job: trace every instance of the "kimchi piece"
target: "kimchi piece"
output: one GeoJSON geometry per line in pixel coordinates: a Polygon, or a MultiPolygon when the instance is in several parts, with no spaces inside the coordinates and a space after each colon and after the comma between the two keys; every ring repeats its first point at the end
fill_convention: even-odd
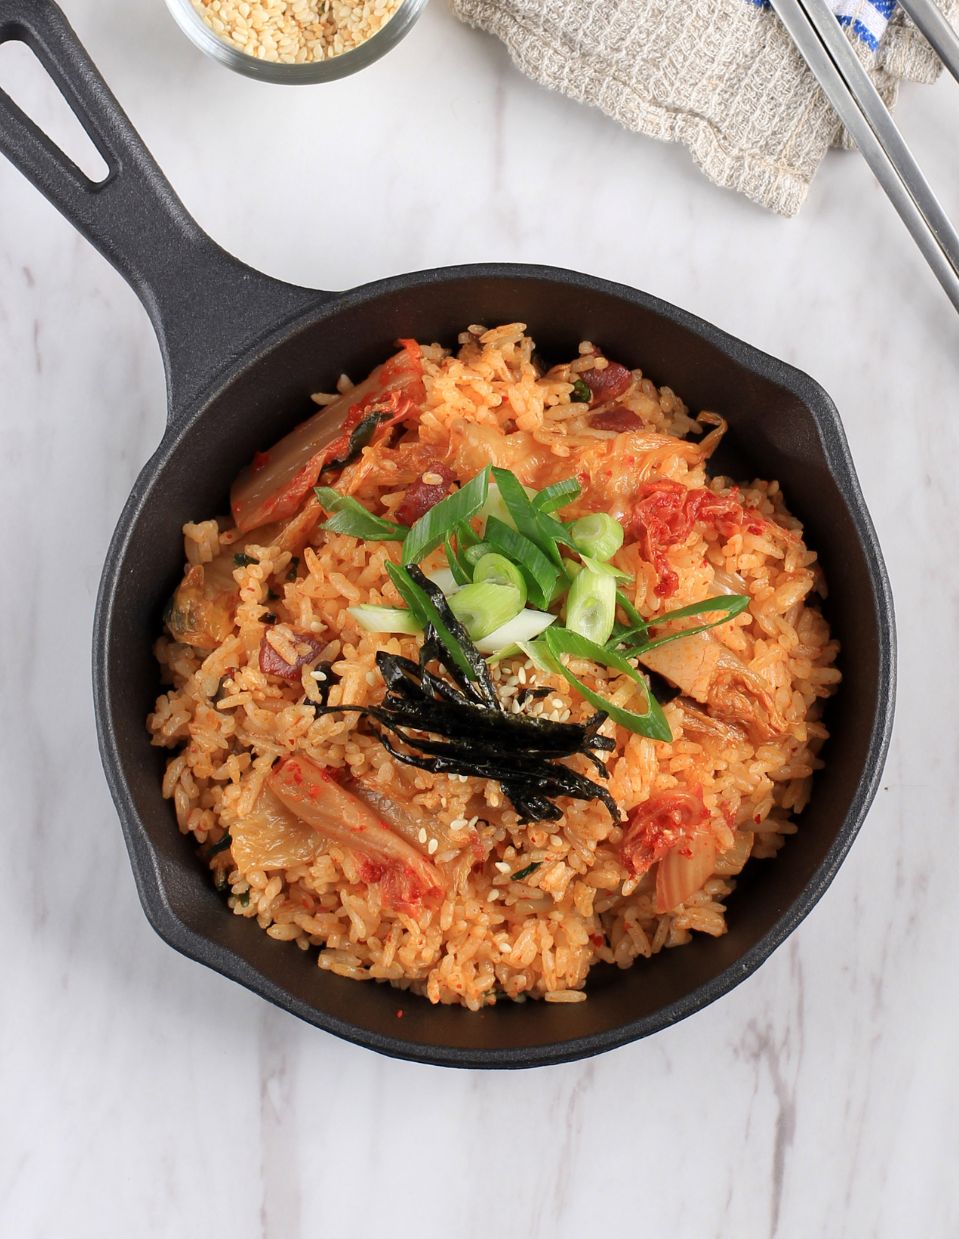
{"type": "Polygon", "coordinates": [[[406,339],[400,352],[375,369],[367,379],[296,427],[268,451],[257,453],[250,465],[240,472],[231,490],[231,509],[238,531],[245,532],[271,522],[287,519],[297,511],[325,467],[345,465],[371,439],[396,423],[412,417],[420,410],[424,397],[422,356],[417,342],[406,339]]]}
{"type": "Polygon", "coordinates": [[[269,789],[287,809],[325,838],[346,847],[363,858],[362,880],[380,885],[384,903],[399,910],[410,910],[442,893],[446,884],[438,869],[414,847],[399,835],[366,803],[340,785],[327,770],[303,755],[284,759],[271,773],[268,780],[269,789]]]}

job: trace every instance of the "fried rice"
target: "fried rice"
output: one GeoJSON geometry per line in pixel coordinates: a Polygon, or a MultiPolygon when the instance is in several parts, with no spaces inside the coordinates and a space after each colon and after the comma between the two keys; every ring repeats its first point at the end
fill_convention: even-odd
{"type": "MultiPolygon", "coordinates": [[[[578,378],[609,363],[588,341],[573,361],[544,372],[523,324],[465,330],[455,352],[427,344],[420,349],[425,397],[415,425],[364,450],[334,485],[388,519],[432,460],[444,460],[461,484],[492,460],[538,488],[574,475],[584,481],[583,512],[599,503],[625,521],[640,486],[653,478],[734,498],[756,518],[729,532],[699,521],[667,554],[677,585],[668,600],[661,595],[661,568],[644,557],[641,540],[627,538],[614,563],[630,576],[629,599],[646,620],[720,592],[748,593],[749,608],[709,634],[744,673],[734,708],[680,694],[663,706],[673,742],[652,740],[606,721],[602,732],[614,738],[606,784],[624,817],[617,823],[600,801],[562,800],[559,821],[522,823],[497,780],[436,773],[397,763],[356,713],[318,715],[311,704],[321,683],[330,705],[377,703],[385,689],[375,661],[378,649],[416,659],[419,637],[364,632],[348,608],[360,603],[399,605],[384,565],[399,558],[398,543],[369,541],[312,526],[298,554],[287,536],[262,544],[256,530],[242,538],[228,518],[185,525],[186,572],[228,558],[234,596],[228,622],[211,648],[162,635],[155,646],[166,686],[147,722],[153,744],[172,750],[162,784],[182,833],[192,835],[228,908],[279,941],[316,954],[318,967],[349,979],[378,981],[475,1011],[502,1000],[583,1001],[589,969],[600,961],[623,968],[700,934],[723,935],[726,903],[747,860],[770,860],[796,830],[826,736],[821,707],[838,682],[837,648],[815,599],[825,596],[823,576],[775,481],[733,482],[707,473],[706,462],[724,428],[713,414],[694,419],[678,395],[635,372],[614,408],[636,415],[635,429],[610,429],[575,395],[578,378]],[[378,793],[421,824],[413,842],[445,877],[442,900],[394,906],[357,851],[310,831],[272,835],[254,810],[277,759],[299,754],[378,793]],[[631,863],[624,841],[634,816],[676,795],[696,797],[707,814],[712,849],[680,902],[666,908],[657,880],[662,858],[644,868],[631,863]],[[263,642],[298,675],[282,679],[261,669],[263,642]]],[[[520,655],[497,661],[491,673],[507,710],[583,722],[593,709],[564,679],[520,655]]],[[[588,687],[616,704],[637,709],[637,685],[615,670],[573,657],[568,665],[588,687]]],[[[425,559],[424,569],[446,566],[440,549],[425,559]]],[[[573,756],[569,767],[589,775],[586,758],[573,756]]]]}

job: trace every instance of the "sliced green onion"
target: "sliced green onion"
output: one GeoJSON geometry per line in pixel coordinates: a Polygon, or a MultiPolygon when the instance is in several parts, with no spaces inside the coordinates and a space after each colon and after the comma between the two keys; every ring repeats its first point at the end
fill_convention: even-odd
{"type": "Polygon", "coordinates": [[[582,517],[573,522],[569,529],[576,551],[601,561],[607,561],[620,549],[624,540],[624,532],[622,524],[606,513],[596,512],[582,517]]]}
{"type": "Polygon", "coordinates": [[[544,862],[533,862],[511,875],[511,881],[517,882],[522,881],[533,874],[544,862]]]}
{"type": "Polygon", "coordinates": [[[498,654],[505,650],[520,648],[520,642],[528,642],[539,636],[547,628],[556,621],[556,617],[550,613],[531,609],[524,609],[504,624],[476,642],[477,649],[485,655],[498,654]]]}
{"type": "Polygon", "coordinates": [[[595,559],[587,555],[581,555],[581,559],[584,565],[597,574],[609,575],[616,580],[630,583],[634,580],[629,574],[610,563],[595,559]]]}
{"type": "Polygon", "coordinates": [[[422,626],[410,610],[369,604],[360,604],[347,608],[360,627],[369,632],[382,633],[416,634],[422,630],[422,626]]]}
{"type": "Polygon", "coordinates": [[[365,508],[351,496],[343,495],[329,487],[317,486],[314,490],[319,502],[331,517],[321,526],[324,530],[344,534],[371,541],[400,541],[407,537],[410,531],[406,527],[376,516],[365,508]]]}
{"type": "Polygon", "coordinates": [[[491,552],[492,548],[491,544],[485,541],[475,543],[466,547],[463,556],[466,562],[472,568],[485,555],[491,552]]]}
{"type": "Polygon", "coordinates": [[[651,694],[646,678],[621,655],[597,645],[580,635],[561,628],[548,628],[540,640],[555,660],[557,671],[594,707],[605,712],[616,723],[635,733],[657,740],[668,741],[672,739],[671,730],[659,704],[651,694]],[[560,655],[564,653],[594,661],[625,674],[642,688],[646,700],[647,710],[641,714],[626,709],[607,700],[589,688],[561,663],[560,655]]]}
{"type": "MultiPolygon", "coordinates": [[[[620,651],[623,656],[630,658],[637,657],[668,643],[701,633],[724,623],[738,615],[749,605],[750,597],[746,595],[723,595],[681,608],[647,622],[642,632],[647,632],[649,627],[658,627],[673,620],[691,617],[712,612],[720,612],[719,617],[709,622],[678,630],[620,651]]],[[[626,632],[617,639],[617,644],[622,645],[633,634],[626,632]]]]}
{"type": "Polygon", "coordinates": [[[616,598],[616,580],[611,574],[594,572],[587,566],[574,577],[566,599],[566,628],[602,646],[609,639],[615,620],[616,598]]]}
{"type": "Polygon", "coordinates": [[[444,545],[444,549],[449,567],[455,581],[460,586],[468,584],[471,579],[469,568],[460,556],[453,544],[451,536],[447,534],[444,545]]]}
{"type": "Polygon", "coordinates": [[[483,556],[476,562],[473,573],[474,582],[483,582],[511,586],[517,589],[521,596],[521,606],[525,606],[527,595],[526,581],[520,569],[502,554],[493,552],[483,556]]]}
{"type": "MultiPolygon", "coordinates": [[[[484,524],[490,517],[494,517],[514,529],[517,527],[500,488],[496,481],[491,481],[488,490],[487,499],[478,515],[484,524]]],[[[532,488],[522,486],[511,472],[503,470],[494,470],[494,472],[507,472],[520,488],[529,500],[537,494],[532,488]]]]}
{"type": "Polygon", "coordinates": [[[439,568],[424,574],[434,584],[446,595],[449,595],[456,592],[460,587],[456,579],[449,568],[439,568]]]}
{"type": "Polygon", "coordinates": [[[562,674],[562,667],[545,646],[545,640],[541,637],[532,641],[516,641],[517,647],[536,668],[548,674],[562,674]]]}
{"type": "Polygon", "coordinates": [[[447,535],[461,523],[466,522],[481,509],[487,498],[491,468],[488,466],[460,489],[439,502],[414,523],[406,536],[402,552],[403,564],[417,563],[444,541],[447,535]]]}
{"type": "Polygon", "coordinates": [[[562,525],[552,517],[534,508],[523,486],[512,472],[494,466],[492,472],[500,492],[517,531],[541,549],[557,566],[561,566],[561,557],[556,543],[560,540],[553,531],[552,527],[560,531],[563,541],[570,542],[562,525]]]}
{"type": "Polygon", "coordinates": [[[591,390],[586,382],[581,379],[577,379],[573,384],[573,389],[569,396],[570,402],[583,403],[590,403],[592,396],[591,390]]]}
{"type": "Polygon", "coordinates": [[[411,577],[407,568],[388,561],[385,566],[388,574],[410,610],[423,627],[431,623],[439,639],[447,649],[453,661],[466,678],[472,681],[477,680],[477,675],[466,656],[462,646],[447,626],[433,602],[428,595],[411,577]]]}
{"type": "Polygon", "coordinates": [[[464,551],[469,548],[476,545],[479,541],[479,537],[474,531],[468,521],[461,521],[455,526],[455,531],[458,546],[464,551]]]}
{"type": "Polygon", "coordinates": [[[558,482],[547,487],[534,496],[531,501],[534,508],[543,513],[551,513],[578,498],[581,493],[580,483],[574,477],[558,482]]]}
{"type": "Polygon", "coordinates": [[[622,590],[618,590],[616,595],[618,604],[623,610],[630,624],[634,630],[644,630],[648,627],[647,623],[631,601],[622,590]]]}
{"type": "Polygon", "coordinates": [[[474,642],[493,632],[515,616],[522,608],[520,592],[514,586],[475,582],[459,590],[449,598],[449,606],[454,615],[464,626],[474,642]]]}
{"type": "Polygon", "coordinates": [[[488,520],[492,517],[515,529],[515,524],[508,510],[496,482],[492,482],[489,486],[486,501],[478,514],[484,528],[488,520]]]}
{"type": "Polygon", "coordinates": [[[549,552],[556,562],[562,564],[562,559],[559,552],[559,546],[565,546],[571,549],[576,550],[566,527],[552,516],[546,513],[538,512],[537,519],[540,530],[549,552]]]}
{"type": "Polygon", "coordinates": [[[494,517],[489,517],[486,529],[486,543],[520,568],[526,580],[529,598],[535,605],[544,609],[552,602],[561,571],[546,556],[535,543],[494,517]]]}

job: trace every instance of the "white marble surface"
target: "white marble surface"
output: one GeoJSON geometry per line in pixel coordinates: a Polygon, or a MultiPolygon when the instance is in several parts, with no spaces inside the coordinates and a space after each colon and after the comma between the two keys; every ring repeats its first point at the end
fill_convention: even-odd
{"type": "MultiPolygon", "coordinates": [[[[364,76],[299,92],[247,82],[202,59],[175,29],[160,0],[65,0],[68,14],[189,208],[229,250],[282,278],[334,288],[430,265],[490,259],[554,262],[620,280],[672,299],[816,375],[839,403],[897,593],[901,641],[899,719],[881,794],[834,887],[785,947],[730,996],[671,1031],[589,1062],[519,1074],[459,1073],[390,1061],[317,1032],[167,949],[143,919],[95,748],[88,669],[93,601],[106,543],[132,480],[162,431],[164,404],[160,360],[144,313],[117,275],[0,159],[0,525],[9,575],[0,615],[4,892],[0,905],[4,982],[0,1021],[0,1233],[22,1239],[211,1236],[499,1235],[559,1239],[615,1226],[654,1237],[952,1236],[959,1233],[955,1114],[959,1101],[954,882],[959,571],[955,553],[959,322],[858,158],[832,155],[799,219],[786,223],[702,182],[683,152],[630,137],[599,116],[528,85],[493,42],[458,26],[438,0],[402,47],[364,76]]],[[[906,92],[899,115],[959,217],[959,90],[946,82],[906,92]]],[[[0,51],[0,83],[22,79],[0,51]]],[[[38,96],[34,114],[47,124],[49,100],[38,96]]]]}

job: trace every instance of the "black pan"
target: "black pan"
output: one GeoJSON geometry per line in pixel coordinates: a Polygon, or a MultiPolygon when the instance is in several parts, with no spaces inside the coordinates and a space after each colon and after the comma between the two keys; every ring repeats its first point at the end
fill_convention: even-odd
{"type": "Polygon", "coordinates": [[[111,168],[106,181],[95,186],[0,92],[0,148],[133,285],[156,327],[169,381],[169,419],[161,444],[138,478],[112,540],[100,588],[95,622],[94,691],[101,754],[146,914],[160,936],[179,950],[331,1033],[391,1055],[456,1066],[521,1067],[585,1057],[655,1032],[698,1010],[746,978],[804,918],[832,880],[874,797],[893,722],[895,636],[892,599],[879,547],[857,481],[838,414],[826,393],[810,378],[675,307],[632,289],[564,270],[513,264],[444,268],[397,277],[339,294],[294,288],[249,269],[217,247],[187,214],[81,48],[60,10],[49,0],[0,0],[0,42],[18,38],[32,47],[75,111],[111,168]],[[159,689],[152,649],[163,606],[181,572],[181,524],[224,509],[230,481],[255,450],[276,441],[310,410],[307,393],[330,387],[341,370],[360,376],[388,354],[399,336],[452,343],[465,324],[525,321],[546,357],[568,357],[583,337],[599,341],[612,356],[679,390],[692,407],[719,410],[731,423],[721,467],[735,476],[778,478],[820,555],[830,584],[829,617],[842,644],[843,683],[830,712],[831,740],[799,833],[773,863],[748,866],[729,905],[729,934],[640,962],[629,972],[595,970],[586,1004],[500,1006],[480,1014],[430,1004],[384,986],[358,984],[318,970],[313,956],[267,938],[253,923],[230,915],[159,793],[164,755],[148,744],[143,722],[159,689]]]}

